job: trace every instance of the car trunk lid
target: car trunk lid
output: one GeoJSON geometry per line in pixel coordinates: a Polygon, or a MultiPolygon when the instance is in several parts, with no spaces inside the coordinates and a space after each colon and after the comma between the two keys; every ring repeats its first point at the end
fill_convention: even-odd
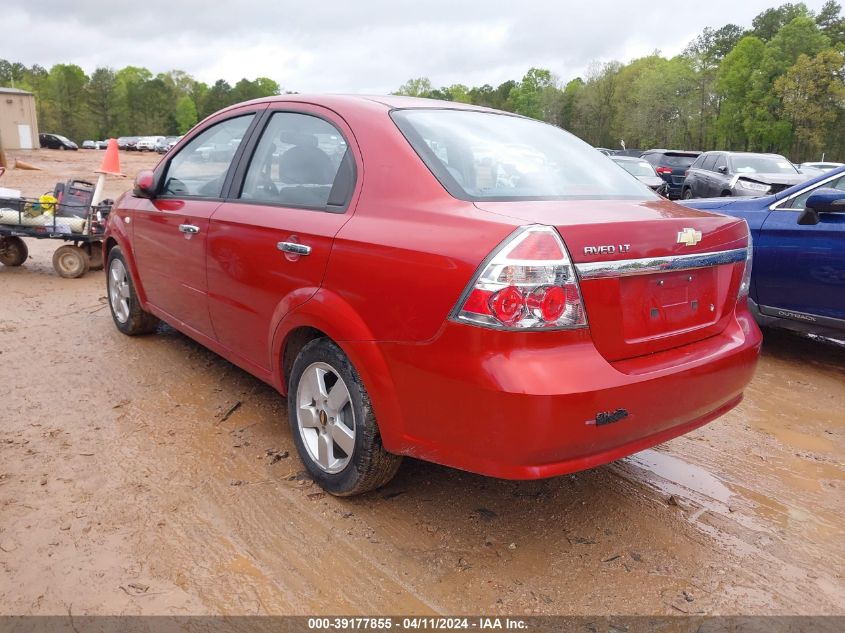
{"type": "Polygon", "coordinates": [[[476,206],[488,211],[512,217],[522,222],[554,225],[561,234],[579,274],[581,290],[593,341],[602,355],[611,362],[678,347],[718,334],[727,325],[734,309],[744,267],[747,230],[743,220],[694,210],[665,201],[590,200],[581,201],[479,202],[476,206]]]}

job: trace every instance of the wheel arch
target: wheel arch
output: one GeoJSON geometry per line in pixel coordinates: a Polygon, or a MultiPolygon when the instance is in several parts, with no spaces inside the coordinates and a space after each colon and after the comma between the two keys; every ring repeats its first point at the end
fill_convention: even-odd
{"type": "Polygon", "coordinates": [[[395,451],[404,444],[402,438],[404,426],[396,397],[396,392],[387,362],[369,329],[361,318],[345,300],[335,293],[321,288],[310,300],[298,306],[283,317],[276,327],[273,339],[273,351],[274,385],[283,395],[288,396],[288,380],[293,362],[301,349],[310,341],[325,336],[338,345],[349,359],[367,390],[373,407],[385,447],[389,450],[395,451]]]}

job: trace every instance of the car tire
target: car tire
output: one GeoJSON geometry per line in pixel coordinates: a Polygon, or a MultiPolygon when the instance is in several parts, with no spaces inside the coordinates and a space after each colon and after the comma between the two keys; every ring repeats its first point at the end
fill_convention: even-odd
{"type": "Polygon", "coordinates": [[[0,263],[6,266],[13,267],[21,266],[25,262],[28,257],[28,248],[25,242],[20,237],[12,236],[10,237],[0,237],[0,263]]]}
{"type": "Polygon", "coordinates": [[[318,338],[305,345],[294,362],[290,376],[288,394],[288,417],[294,442],[307,471],[317,484],[334,496],[352,496],[372,490],[384,485],[394,477],[402,461],[402,457],[388,452],[383,447],[381,436],[368,394],[356,370],[341,349],[329,338],[318,338]]]}
{"type": "Polygon", "coordinates": [[[727,191],[722,191],[720,197],[730,197],[733,195],[731,191],[729,191],[725,190],[727,191]]]}
{"type": "Polygon", "coordinates": [[[142,309],[136,290],[120,247],[115,246],[109,251],[107,269],[107,297],[114,323],[119,331],[129,336],[136,336],[150,333],[156,330],[159,321],[156,317],[142,309]]]}
{"type": "Polygon", "coordinates": [[[52,259],[54,269],[62,278],[78,278],[83,276],[89,271],[91,259],[89,255],[83,248],[73,245],[67,244],[58,248],[54,253],[52,259]]]}
{"type": "Polygon", "coordinates": [[[693,194],[691,189],[689,188],[684,188],[682,192],[682,194],[681,198],[685,200],[688,200],[693,198],[693,194]]]}

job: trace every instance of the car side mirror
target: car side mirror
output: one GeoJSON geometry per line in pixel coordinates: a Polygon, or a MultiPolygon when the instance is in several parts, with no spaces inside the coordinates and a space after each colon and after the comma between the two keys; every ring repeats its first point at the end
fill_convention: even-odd
{"type": "Polygon", "coordinates": [[[154,172],[151,170],[144,170],[139,172],[135,180],[133,192],[136,197],[149,198],[154,198],[156,191],[156,185],[154,172]]]}
{"type": "Polygon", "coordinates": [[[720,173],[725,174],[728,172],[727,166],[719,166],[717,169],[720,173]]]}
{"type": "Polygon", "coordinates": [[[845,191],[831,188],[821,188],[816,191],[807,199],[804,212],[799,217],[797,221],[799,225],[814,225],[819,223],[819,213],[840,213],[845,212],[845,191]]]}

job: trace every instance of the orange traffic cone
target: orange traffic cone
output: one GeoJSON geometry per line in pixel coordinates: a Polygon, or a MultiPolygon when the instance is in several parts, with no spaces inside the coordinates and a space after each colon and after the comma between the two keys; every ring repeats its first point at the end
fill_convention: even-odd
{"type": "Polygon", "coordinates": [[[120,176],[126,176],[121,172],[118,145],[116,139],[113,138],[108,140],[108,145],[100,168],[96,173],[120,176]]]}

